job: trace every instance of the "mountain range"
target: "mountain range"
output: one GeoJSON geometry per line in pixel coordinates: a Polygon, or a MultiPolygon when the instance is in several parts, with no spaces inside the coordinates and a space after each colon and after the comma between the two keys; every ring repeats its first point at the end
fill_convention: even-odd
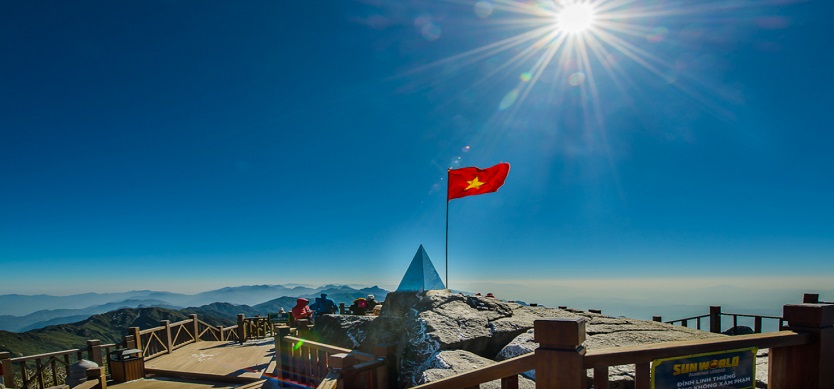
{"type": "MultiPolygon", "coordinates": [[[[279,285],[271,286],[262,285],[224,288],[195,295],[184,295],[165,292],[139,291],[139,295],[157,297],[144,299],[128,299],[73,309],[44,309],[22,316],[0,315],[3,324],[25,329],[18,332],[0,330],[0,351],[8,351],[16,355],[28,355],[74,348],[83,348],[87,339],[98,339],[105,343],[119,343],[129,327],[151,328],[158,325],[161,320],[178,321],[188,319],[190,314],[197,314],[202,321],[214,325],[230,326],[236,324],[236,316],[241,313],[248,317],[278,312],[281,307],[288,311],[295,305],[298,297],[313,299],[323,293],[338,302],[349,304],[356,298],[372,294],[381,302],[389,292],[376,286],[358,289],[342,285],[326,285],[315,288],[305,287],[287,288],[279,285]],[[186,301],[202,301],[209,298],[216,298],[220,300],[247,301],[264,298],[268,292],[281,290],[305,293],[269,299],[254,305],[240,304],[227,301],[219,301],[184,308],[178,307],[161,297],[175,297],[170,300],[180,303],[186,301]],[[246,296],[247,291],[252,292],[252,296],[246,296]],[[50,322],[42,328],[37,326],[50,322]]],[[[4,310],[9,302],[17,304],[38,301],[39,307],[53,307],[65,300],[60,296],[35,296],[5,295],[0,297],[4,310]]],[[[132,292],[107,294],[88,294],[65,296],[76,302],[89,296],[89,301],[100,302],[103,295],[121,299],[132,292]]]]}
{"type": "Polygon", "coordinates": [[[176,310],[185,307],[198,307],[220,302],[236,305],[245,305],[252,306],[281,297],[292,297],[291,302],[284,303],[283,308],[289,310],[295,303],[295,298],[300,297],[311,299],[324,292],[337,302],[343,302],[349,305],[356,297],[374,294],[379,301],[387,295],[387,291],[376,286],[358,289],[343,285],[326,285],[317,287],[272,285],[252,285],[250,286],[227,287],[191,295],[159,291],[142,290],[118,293],[89,293],[66,296],[36,295],[0,295],[0,330],[15,332],[23,332],[48,326],[79,322],[91,316],[123,308],[156,307],[176,310]]]}

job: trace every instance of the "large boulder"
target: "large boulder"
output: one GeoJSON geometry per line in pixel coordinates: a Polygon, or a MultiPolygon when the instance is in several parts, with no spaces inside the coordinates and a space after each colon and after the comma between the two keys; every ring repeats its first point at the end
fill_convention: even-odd
{"type": "Polygon", "coordinates": [[[369,316],[345,315],[322,315],[315,321],[313,340],[322,340],[329,344],[341,347],[353,349],[357,348],[364,343],[367,336],[367,328],[374,318],[369,316]]]}
{"type": "Polygon", "coordinates": [[[361,340],[358,348],[369,353],[376,344],[396,344],[398,360],[398,375],[401,386],[413,386],[422,380],[422,373],[432,365],[440,352],[450,350],[465,350],[483,358],[492,359],[504,346],[518,335],[532,328],[534,320],[545,317],[572,317],[576,315],[570,311],[539,307],[530,307],[491,298],[468,296],[443,290],[435,290],[424,292],[392,292],[387,297],[380,316],[367,323],[358,323],[349,315],[331,317],[320,333],[321,339],[328,343],[353,348],[345,335],[340,335],[340,331],[354,331],[351,340],[361,340]]]}
{"type": "MultiPolygon", "coordinates": [[[[727,336],[656,322],[607,316],[578,310],[527,306],[518,303],[452,293],[447,290],[435,290],[424,292],[393,292],[388,295],[379,317],[351,316],[331,316],[316,323],[316,328],[323,342],[370,352],[377,344],[395,344],[396,349],[399,386],[409,387],[459,373],[466,366],[475,366],[490,360],[502,360],[532,352],[537,346],[532,329],[535,320],[547,318],[585,318],[587,337],[584,346],[589,350],[649,343],[719,337],[727,336]],[[454,359],[462,362],[449,363],[454,359]]],[[[608,369],[612,387],[633,387],[634,367],[620,366],[608,369]]],[[[534,380],[535,375],[532,370],[523,375],[534,380]]]]}

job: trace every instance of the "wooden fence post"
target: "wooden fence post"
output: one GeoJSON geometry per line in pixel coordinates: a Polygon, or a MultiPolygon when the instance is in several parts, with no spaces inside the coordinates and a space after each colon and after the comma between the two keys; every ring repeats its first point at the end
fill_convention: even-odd
{"type": "Polygon", "coordinates": [[[819,302],[819,294],[805,293],[803,296],[803,303],[808,303],[815,304],[819,302]]]}
{"type": "Polygon", "coordinates": [[[100,366],[104,366],[104,361],[101,350],[101,341],[96,339],[91,340],[86,341],[88,353],[88,358],[100,366]]]}
{"type": "Polygon", "coordinates": [[[307,337],[312,329],[312,325],[310,323],[309,319],[298,319],[297,322],[297,328],[298,336],[301,337],[307,337]]]}
{"type": "Polygon", "coordinates": [[[173,342],[171,338],[171,333],[170,320],[160,320],[160,325],[164,326],[163,339],[164,346],[167,350],[167,352],[169,355],[172,351],[172,346],[173,342]]]}
{"type": "Polygon", "coordinates": [[[245,319],[245,315],[243,314],[238,314],[237,316],[238,328],[237,327],[238,335],[238,340],[240,344],[244,343],[246,339],[245,319]]]}
{"type": "Polygon", "coordinates": [[[86,372],[87,381],[94,381],[99,382],[92,388],[97,389],[107,389],[107,382],[105,370],[103,366],[100,367],[89,369],[86,372]]]}
{"type": "Polygon", "coordinates": [[[129,327],[128,331],[130,335],[134,336],[135,347],[136,349],[140,349],[144,352],[145,347],[142,342],[141,337],[140,331],[139,327],[129,327]]]}
{"type": "Polygon", "coordinates": [[[374,346],[373,355],[379,358],[384,358],[387,364],[377,369],[377,388],[390,388],[392,389],[397,387],[396,360],[396,345],[392,344],[382,344],[374,346]]]}
{"type": "Polygon", "coordinates": [[[710,306],[710,332],[715,333],[721,333],[721,306],[710,306]]]}
{"type": "Polygon", "coordinates": [[[217,327],[218,331],[218,340],[221,341],[225,341],[223,333],[223,326],[221,325],[217,327]]]}
{"type": "Polygon", "coordinates": [[[6,387],[11,388],[15,386],[14,381],[13,367],[12,365],[10,352],[0,352],[0,374],[3,378],[3,382],[6,387]]]}
{"type": "Polygon", "coordinates": [[[586,318],[560,318],[556,319],[534,320],[534,341],[540,343],[535,353],[536,388],[570,389],[584,389],[587,385],[587,378],[583,360],[586,351],[582,344],[586,338],[585,328],[586,318]]]}
{"type": "Polygon", "coordinates": [[[290,328],[286,326],[277,326],[274,340],[275,344],[275,352],[277,356],[276,363],[279,370],[278,374],[280,382],[283,382],[289,378],[290,364],[290,352],[289,347],[286,346],[284,342],[284,337],[290,335],[290,328]]]}
{"type": "Polygon", "coordinates": [[[190,316],[192,320],[192,327],[194,342],[198,342],[199,340],[199,324],[197,314],[191,314],[190,316]]]}
{"type": "Polygon", "coordinates": [[[346,313],[345,307],[345,303],[339,303],[339,311],[340,315],[345,315],[346,313]]]}
{"type": "Polygon", "coordinates": [[[769,355],[769,368],[768,387],[777,389],[782,388],[809,388],[830,389],[834,388],[834,326],[834,305],[818,304],[791,304],[783,306],[783,317],[788,323],[788,329],[801,333],[807,333],[811,335],[812,343],[799,346],[779,348],[771,348],[769,355]]]}
{"type": "Polygon", "coordinates": [[[355,364],[355,358],[353,355],[345,353],[339,353],[337,354],[332,354],[329,359],[329,364],[330,368],[339,370],[341,372],[341,376],[338,382],[338,389],[352,388],[355,387],[354,382],[354,373],[352,368],[355,364]]]}

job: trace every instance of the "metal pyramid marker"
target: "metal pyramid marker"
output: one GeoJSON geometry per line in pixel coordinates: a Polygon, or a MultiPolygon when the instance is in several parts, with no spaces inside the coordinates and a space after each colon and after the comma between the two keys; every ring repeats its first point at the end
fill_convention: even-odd
{"type": "Polygon", "coordinates": [[[421,243],[403,278],[396,291],[416,291],[423,292],[427,290],[435,290],[446,289],[443,283],[421,243]]]}

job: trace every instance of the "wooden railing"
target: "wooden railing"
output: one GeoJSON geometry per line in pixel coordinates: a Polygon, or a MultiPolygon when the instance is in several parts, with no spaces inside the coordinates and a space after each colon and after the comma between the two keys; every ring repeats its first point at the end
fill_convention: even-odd
{"type": "Polygon", "coordinates": [[[273,326],[269,316],[265,317],[255,316],[257,317],[246,317],[242,314],[239,314],[237,327],[238,329],[238,342],[242,343],[250,339],[258,339],[273,336],[274,332],[273,326]]]}
{"type": "MultiPolygon", "coordinates": [[[[246,332],[244,327],[238,325],[227,327],[220,326],[216,327],[199,320],[196,314],[192,314],[189,319],[173,323],[167,320],[161,320],[160,326],[142,330],[137,327],[130,327],[128,331],[132,339],[126,339],[126,344],[133,348],[141,349],[143,357],[150,359],[165,354],[169,354],[175,350],[184,346],[201,340],[210,341],[237,341],[241,342],[254,337],[247,337],[247,335],[257,334],[257,332],[246,332]]],[[[238,322],[248,326],[249,320],[242,315],[238,315],[238,322]]]]}
{"type": "Polygon", "coordinates": [[[161,320],[160,326],[148,329],[141,330],[137,327],[131,327],[129,330],[133,335],[136,340],[138,348],[142,350],[142,354],[147,360],[163,354],[169,354],[175,350],[188,344],[196,342],[199,338],[196,335],[200,334],[199,326],[200,322],[195,314],[189,319],[173,323],[168,320],[161,320]]]}
{"type": "Polygon", "coordinates": [[[3,377],[3,384],[9,388],[46,388],[64,384],[69,366],[82,359],[86,359],[95,362],[103,369],[102,373],[106,378],[108,374],[104,356],[108,354],[111,349],[115,348],[117,344],[103,344],[98,340],[87,340],[87,350],[73,349],[35,355],[12,358],[8,352],[0,352],[0,373],[3,377]]]}
{"type": "Polygon", "coordinates": [[[348,388],[355,387],[382,389],[396,387],[395,380],[394,363],[395,359],[393,346],[379,346],[374,349],[374,354],[370,354],[307,340],[289,335],[290,327],[275,327],[275,347],[278,366],[276,378],[283,382],[310,387],[329,388],[344,387],[348,388]]]}
{"type": "MultiPolygon", "coordinates": [[[[188,319],[173,323],[167,320],[160,321],[160,326],[143,330],[137,327],[130,327],[120,347],[141,349],[144,358],[149,359],[172,352],[188,344],[202,340],[211,341],[242,341],[273,335],[274,329],[267,317],[246,318],[242,315],[238,315],[238,322],[244,324],[227,327],[220,326],[216,327],[199,320],[195,313],[188,319]]],[[[9,352],[0,352],[0,375],[5,386],[11,388],[42,388],[59,385],[65,381],[67,367],[83,358],[86,350],[88,360],[95,362],[104,369],[105,375],[110,377],[106,357],[118,345],[114,344],[103,344],[98,340],[87,340],[87,350],[72,349],[43,354],[12,358],[9,352]]]]}
{"type": "MultiPolygon", "coordinates": [[[[667,321],[664,323],[673,324],[679,324],[684,327],[689,327],[689,322],[694,321],[698,330],[702,330],[702,319],[709,319],[709,331],[715,333],[722,333],[722,317],[727,316],[732,318],[733,326],[730,328],[737,328],[739,324],[739,317],[753,319],[753,333],[762,333],[762,327],[763,319],[774,320],[778,321],[777,331],[784,328],[784,319],[778,316],[774,316],[747,314],[732,313],[722,312],[721,306],[710,306],[710,313],[708,314],[667,321]]],[[[652,320],[658,322],[662,322],[661,316],[653,316],[652,320]]]]}
{"type": "Polygon", "coordinates": [[[635,389],[648,389],[651,385],[650,368],[652,361],[665,358],[750,347],[769,348],[768,388],[776,389],[811,388],[834,389],[834,344],[834,304],[799,304],[783,306],[783,317],[789,324],[787,331],[700,340],[651,344],[586,351],[582,345],[585,335],[585,318],[537,320],[534,324],[534,338],[540,345],[533,354],[528,354],[459,375],[418,386],[422,389],[478,388],[480,384],[497,379],[502,379],[502,388],[518,388],[518,375],[529,370],[536,370],[536,388],[583,389],[588,386],[587,369],[594,371],[594,388],[608,388],[608,367],[635,364],[635,389]]]}

